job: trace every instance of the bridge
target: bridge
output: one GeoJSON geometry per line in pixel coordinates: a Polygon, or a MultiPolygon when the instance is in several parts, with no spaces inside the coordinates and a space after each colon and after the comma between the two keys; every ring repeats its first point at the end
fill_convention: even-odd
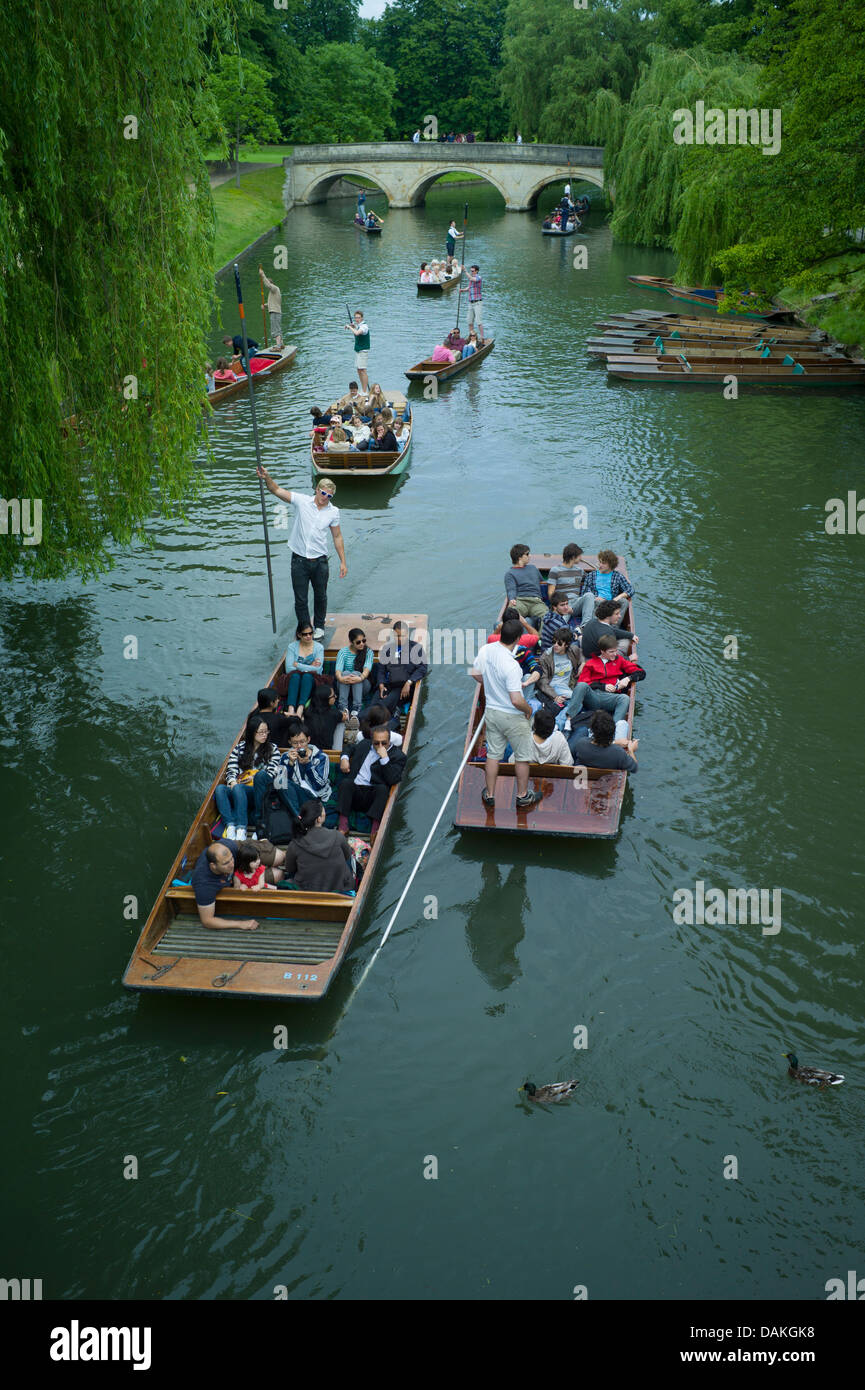
{"type": "Polygon", "coordinates": [[[409,208],[423,204],[427,190],[446,172],[478,175],[501,193],[508,211],[519,212],[535,208],[539,194],[550,184],[588,182],[603,189],[603,147],[491,143],[442,143],[422,140],[419,144],[408,142],[353,144],[324,144],[296,146],[293,155],[283,160],[287,175],[282,197],[287,211],[295,207],[324,201],[340,178],[356,176],[374,181],[386,196],[390,208],[409,208]]]}

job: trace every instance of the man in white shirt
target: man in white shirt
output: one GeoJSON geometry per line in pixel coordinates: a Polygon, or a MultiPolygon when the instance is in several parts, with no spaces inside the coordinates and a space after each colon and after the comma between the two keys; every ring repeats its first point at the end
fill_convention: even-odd
{"type": "Polygon", "coordinates": [[[484,688],[487,754],[485,768],[485,789],[481,797],[488,810],[495,807],[495,788],[501,761],[508,742],[513,750],[517,788],[516,809],[529,810],[542,800],[542,793],[528,789],[529,765],[534,758],[529,722],[532,711],[522,694],[523,672],[512,652],[523,632],[522,623],[517,619],[509,619],[502,625],[499,643],[488,643],[478,652],[471,675],[484,688]]]}
{"type": "Polygon", "coordinates": [[[413,135],[412,142],[416,144],[420,142],[420,138],[421,138],[419,129],[417,129],[413,135]]]}
{"type": "Polygon", "coordinates": [[[327,547],[328,532],[331,536],[340,562],[339,578],[346,578],[347,572],[344,543],[340,527],[340,512],[332,503],[336,485],[328,478],[320,478],[313,497],[278,487],[265,468],[259,467],[258,473],[271,493],[296,508],[294,525],[288,543],[292,552],[291,575],[298,626],[309,625],[308,589],[312,583],[314,603],[314,640],[324,638],[324,626],[327,610],[327,589],[329,574],[327,547]]]}

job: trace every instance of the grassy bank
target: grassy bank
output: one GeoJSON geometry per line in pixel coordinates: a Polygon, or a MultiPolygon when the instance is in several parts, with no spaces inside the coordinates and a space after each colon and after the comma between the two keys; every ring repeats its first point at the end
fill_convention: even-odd
{"type": "MultiPolygon", "coordinates": [[[[293,153],[293,146],[285,145],[262,145],[258,149],[250,150],[241,145],[241,163],[254,163],[259,164],[270,163],[277,164],[293,153]]],[[[205,152],[204,157],[206,161],[215,162],[228,162],[226,153],[218,148],[214,148],[205,152]]]]}
{"type": "Polygon", "coordinates": [[[282,197],[284,170],[278,163],[273,168],[242,176],[239,188],[232,182],[221,185],[212,191],[217,223],[214,253],[215,268],[222,266],[270,228],[282,221],[285,213],[282,197]]]}

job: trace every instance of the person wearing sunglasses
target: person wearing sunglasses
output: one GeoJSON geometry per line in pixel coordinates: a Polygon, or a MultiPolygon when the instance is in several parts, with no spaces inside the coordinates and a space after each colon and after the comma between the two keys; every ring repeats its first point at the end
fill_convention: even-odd
{"type": "Polygon", "coordinates": [[[285,669],[288,679],[285,708],[285,715],[300,714],[311,697],[315,683],[314,676],[323,672],[324,662],[324,649],[322,643],[314,639],[312,625],[308,622],[298,624],[295,641],[288,644],[285,661],[285,669]]]}
{"type": "Polygon", "coordinates": [[[288,542],[291,552],[291,576],[298,627],[310,625],[308,593],[311,584],[313,592],[313,637],[317,641],[324,637],[324,627],[327,611],[327,589],[329,576],[328,533],[331,537],[340,562],[339,577],[344,579],[348,574],[339,510],[333,504],[335,485],[330,478],[320,478],[313,496],[279,487],[264,467],[259,467],[258,474],[272,494],[295,507],[294,525],[288,542]]]}
{"type": "MultiPolygon", "coordinates": [[[[335,670],[339,707],[352,715],[358,716],[370,693],[373,655],[363,630],[355,627],[348,631],[349,645],[339,650],[335,670]]],[[[355,729],[359,727],[356,722],[351,728],[355,729]]]]}

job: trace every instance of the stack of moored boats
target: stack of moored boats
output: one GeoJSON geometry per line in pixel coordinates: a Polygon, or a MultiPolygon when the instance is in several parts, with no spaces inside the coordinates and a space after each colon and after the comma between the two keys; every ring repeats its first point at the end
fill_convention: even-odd
{"type": "Polygon", "coordinates": [[[853,361],[821,331],[798,325],[760,325],[727,318],[687,316],[673,313],[638,312],[611,316],[596,324],[601,334],[587,341],[589,355],[605,359],[609,376],[639,382],[659,383],[710,384],[735,375],[738,383],[805,386],[818,385],[865,386],[865,364],[853,361]]]}

